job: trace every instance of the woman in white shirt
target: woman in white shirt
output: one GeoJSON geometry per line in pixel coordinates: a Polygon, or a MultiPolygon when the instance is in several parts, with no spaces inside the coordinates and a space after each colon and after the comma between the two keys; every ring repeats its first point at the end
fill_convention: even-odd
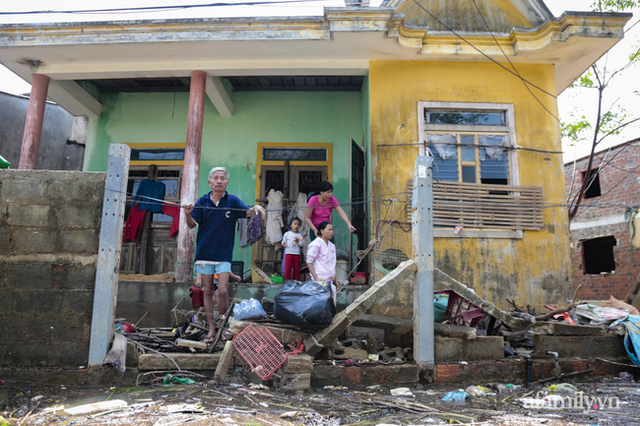
{"type": "Polygon", "coordinates": [[[334,244],[330,241],[334,236],[333,225],[327,221],[323,221],[317,227],[317,235],[321,238],[316,238],[308,247],[306,258],[308,268],[314,281],[335,281],[336,265],[336,249],[334,244]]]}

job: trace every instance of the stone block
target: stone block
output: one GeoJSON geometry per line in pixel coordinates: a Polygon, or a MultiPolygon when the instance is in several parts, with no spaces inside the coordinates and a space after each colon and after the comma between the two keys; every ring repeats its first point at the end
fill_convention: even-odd
{"type": "Polygon", "coordinates": [[[532,356],[537,357],[550,357],[545,353],[548,351],[557,352],[560,358],[572,357],[590,358],[588,357],[611,358],[626,356],[626,352],[623,343],[623,337],[616,335],[590,336],[586,338],[583,336],[559,336],[537,335],[534,338],[535,349],[532,356]]]}
{"type": "Polygon", "coordinates": [[[98,204],[94,204],[82,205],[84,204],[70,205],[69,204],[62,206],[56,212],[57,224],[60,229],[99,229],[100,225],[102,206],[98,204]]]}
{"type": "Polygon", "coordinates": [[[89,204],[101,204],[104,196],[104,190],[106,173],[102,172],[86,172],[64,171],[53,172],[52,178],[55,182],[49,183],[48,197],[58,200],[63,204],[79,202],[89,204]]]}
{"type": "Polygon", "coordinates": [[[286,373],[281,376],[279,388],[284,391],[292,391],[305,390],[310,389],[311,385],[311,373],[286,373]]]}
{"type": "Polygon", "coordinates": [[[4,268],[6,276],[6,286],[18,288],[22,290],[32,290],[30,291],[40,290],[52,287],[52,274],[54,265],[46,263],[39,263],[34,259],[30,262],[27,261],[18,263],[6,262],[4,268]]]}
{"type": "Polygon", "coordinates": [[[435,359],[437,362],[458,361],[470,361],[482,359],[502,359],[504,356],[504,342],[502,336],[477,336],[477,338],[472,340],[465,340],[458,338],[435,336],[435,359]]]}
{"type": "Polygon", "coordinates": [[[27,205],[12,203],[8,205],[7,216],[7,225],[10,226],[35,228],[50,227],[50,207],[45,205],[35,205],[31,204],[27,205]]]}
{"type": "Polygon", "coordinates": [[[305,354],[302,354],[297,356],[288,356],[287,360],[283,366],[283,371],[286,373],[312,373],[314,368],[313,361],[313,357],[305,354]]]}
{"type": "Polygon", "coordinates": [[[434,330],[435,334],[442,336],[449,337],[456,337],[468,340],[474,340],[477,336],[476,328],[471,327],[459,326],[451,324],[446,324],[434,323],[434,330]]]}
{"type": "Polygon", "coordinates": [[[419,374],[419,367],[414,364],[401,364],[399,365],[381,365],[365,366],[361,367],[360,379],[362,384],[367,386],[377,384],[401,385],[403,384],[414,385],[418,382],[419,374]]]}
{"type": "MultiPolygon", "coordinates": [[[[9,228],[5,221],[0,218],[0,256],[12,255],[15,254],[14,248],[13,237],[13,229],[9,229],[9,228]]],[[[2,211],[0,208],[0,212],[2,211]]]]}
{"type": "Polygon", "coordinates": [[[99,227],[95,229],[84,229],[61,231],[59,236],[62,251],[74,254],[94,254],[98,253],[99,243],[99,227]]]}
{"type": "Polygon", "coordinates": [[[56,253],[56,245],[58,237],[58,233],[55,231],[43,228],[23,228],[22,231],[13,233],[13,243],[14,249],[12,254],[16,255],[21,254],[31,254],[56,253]]]}
{"type": "MultiPolygon", "coordinates": [[[[47,186],[46,182],[30,179],[24,179],[24,174],[16,171],[8,171],[11,173],[7,177],[3,179],[0,194],[0,205],[4,203],[15,203],[42,204],[44,205],[48,204],[49,198],[47,194],[47,186]]],[[[48,177],[42,176],[43,180],[48,177]]]]}

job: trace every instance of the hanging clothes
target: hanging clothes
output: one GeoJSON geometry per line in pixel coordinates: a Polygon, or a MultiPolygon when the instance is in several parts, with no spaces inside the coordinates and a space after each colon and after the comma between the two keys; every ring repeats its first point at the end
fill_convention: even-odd
{"type": "Polygon", "coordinates": [[[249,222],[248,226],[249,240],[249,244],[252,244],[256,242],[261,238],[262,234],[262,227],[259,214],[255,214],[253,218],[249,222]]]}
{"type": "Polygon", "coordinates": [[[179,230],[180,218],[180,207],[168,205],[164,205],[162,209],[162,213],[173,217],[173,219],[169,235],[171,239],[177,234],[179,230]]]}
{"type": "Polygon", "coordinates": [[[279,244],[282,240],[282,227],[284,226],[282,218],[282,207],[283,193],[280,191],[274,191],[272,188],[267,195],[268,207],[266,230],[266,242],[269,244],[279,244]]]}
{"type": "Polygon", "coordinates": [[[293,217],[299,218],[301,222],[301,226],[298,232],[303,235],[304,241],[303,254],[310,243],[309,232],[309,227],[305,220],[305,213],[307,206],[308,201],[307,198],[307,194],[303,193],[299,193],[294,204],[291,209],[287,220],[288,224],[293,217]]]}
{"type": "Polygon", "coordinates": [[[123,238],[123,241],[131,240],[137,243],[140,235],[140,230],[144,221],[146,211],[139,209],[137,204],[134,204],[131,208],[127,217],[123,238]]]}
{"type": "Polygon", "coordinates": [[[164,200],[166,187],[164,183],[152,181],[148,179],[144,179],[140,183],[134,199],[134,203],[138,204],[140,210],[146,210],[155,213],[162,213],[163,204],[162,201],[164,200]],[[150,198],[156,199],[152,201],[150,198]]]}
{"type": "Polygon", "coordinates": [[[248,227],[249,219],[245,218],[237,219],[237,228],[236,232],[238,233],[240,246],[243,247],[250,244],[249,241],[249,232],[248,227]]]}

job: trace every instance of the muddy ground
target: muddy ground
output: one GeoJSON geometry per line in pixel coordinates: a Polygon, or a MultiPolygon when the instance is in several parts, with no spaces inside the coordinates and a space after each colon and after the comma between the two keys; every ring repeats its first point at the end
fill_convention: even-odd
{"type": "Polygon", "coordinates": [[[232,383],[221,385],[202,379],[192,384],[162,384],[163,376],[146,376],[137,387],[89,387],[54,385],[30,382],[5,380],[0,385],[0,414],[11,426],[42,425],[139,425],[160,426],[188,424],[193,425],[306,425],[434,425],[443,424],[522,425],[640,425],[640,384],[615,378],[574,384],[580,393],[576,395],[561,394],[550,399],[556,406],[539,406],[548,385],[498,392],[492,389],[487,395],[456,404],[441,401],[446,392],[463,388],[467,386],[443,385],[413,388],[403,396],[392,396],[398,390],[382,386],[357,389],[335,388],[313,389],[301,395],[287,395],[264,386],[232,383]],[[70,415],[64,410],[85,404],[105,401],[125,401],[118,404],[127,406],[81,415],[70,415]]]}

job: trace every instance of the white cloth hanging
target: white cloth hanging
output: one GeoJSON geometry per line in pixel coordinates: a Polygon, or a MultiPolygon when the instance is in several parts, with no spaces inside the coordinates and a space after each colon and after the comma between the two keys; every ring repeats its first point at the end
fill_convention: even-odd
{"type": "Polygon", "coordinates": [[[310,245],[309,232],[309,227],[305,220],[305,213],[307,206],[307,194],[303,193],[299,193],[294,204],[291,209],[289,215],[287,219],[287,223],[290,223],[291,219],[295,217],[299,218],[301,222],[299,233],[303,235],[304,243],[303,252],[307,253],[306,252],[306,248],[310,245]]]}
{"type": "Polygon", "coordinates": [[[283,193],[280,191],[274,191],[272,188],[267,195],[268,207],[266,230],[266,242],[269,244],[280,244],[283,236],[281,228],[284,226],[282,216],[282,207],[283,193]]]}

